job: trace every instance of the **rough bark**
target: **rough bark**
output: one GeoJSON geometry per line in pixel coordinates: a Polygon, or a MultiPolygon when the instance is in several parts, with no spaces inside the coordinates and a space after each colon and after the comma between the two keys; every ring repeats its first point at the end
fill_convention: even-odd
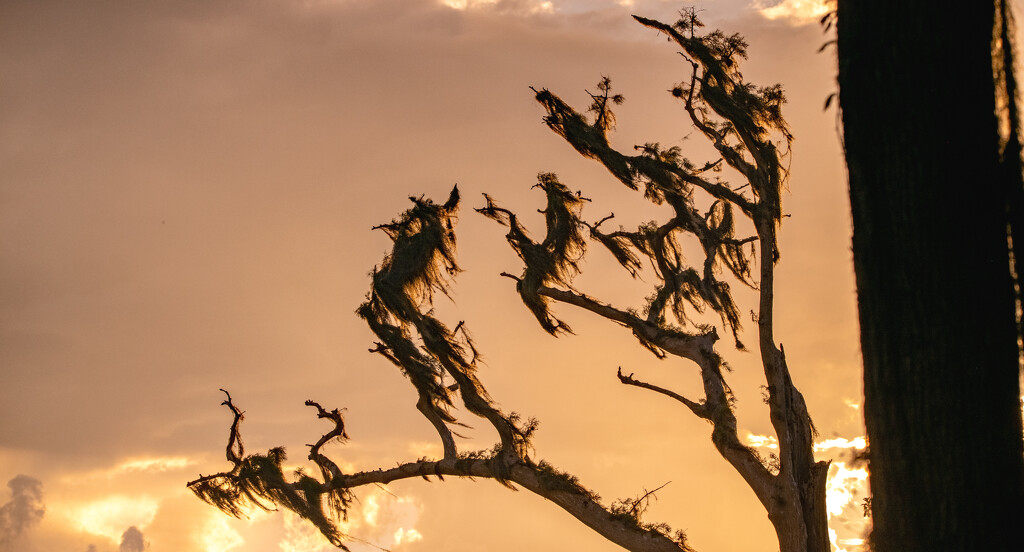
{"type": "Polygon", "coordinates": [[[839,0],[838,7],[839,83],[854,230],[853,240],[865,375],[865,418],[869,442],[875,550],[882,551],[1019,550],[1019,527],[1024,518],[1024,472],[1015,298],[1007,248],[1008,208],[1021,194],[1018,151],[1002,156],[1005,135],[1001,140],[998,79],[993,77],[993,54],[1001,3],[989,1],[958,3],[839,0]]]}

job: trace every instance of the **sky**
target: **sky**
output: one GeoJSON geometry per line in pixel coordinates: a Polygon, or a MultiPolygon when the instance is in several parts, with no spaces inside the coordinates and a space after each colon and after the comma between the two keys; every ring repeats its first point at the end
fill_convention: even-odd
{"type": "MultiPolygon", "coordinates": [[[[673,22],[681,3],[657,0],[182,0],[155,2],[8,0],[0,7],[0,477],[0,552],[316,552],[331,549],[311,528],[283,512],[231,519],[193,497],[184,485],[199,474],[221,471],[230,417],[218,388],[227,388],[247,416],[241,430],[250,453],[286,445],[296,467],[324,429],[304,400],[345,409],[350,443],[330,449],[343,467],[368,470],[437,453],[436,434],[415,409],[415,391],[387,361],[367,352],[374,339],[353,313],[368,288],[368,273],[388,251],[389,239],[371,226],[389,221],[420,195],[442,199],[456,182],[465,200],[459,224],[460,274],[451,301],[436,306],[446,320],[465,320],[486,360],[479,376],[502,408],[540,419],[535,456],[575,474],[608,502],[662,486],[646,517],[684,530],[697,550],[770,552],[778,547],[759,502],[710,444],[709,427],[673,402],[617,383],[616,367],[683,392],[700,388],[693,366],[652,358],[622,328],[569,309],[557,310],[577,334],[555,339],[543,333],[500,272],[521,270],[501,228],[472,212],[486,192],[522,214],[541,207],[531,187],[538,172],[550,172],[595,200],[586,213],[596,219],[612,211],[626,224],[659,215],[545,127],[530,87],[547,87],[580,108],[604,74],[624,97],[613,142],[623,148],[650,141],[682,146],[694,159],[709,153],[668,91],[688,74],[674,47],[628,17],[632,13],[673,22]]],[[[831,458],[830,509],[838,549],[856,551],[865,525],[861,512],[865,472],[849,463],[849,451],[862,446],[861,385],[846,191],[835,109],[823,105],[836,86],[834,53],[817,23],[823,8],[813,0],[708,0],[696,3],[709,27],[745,34],[751,51],[742,73],[753,83],[784,83],[789,101],[784,112],[795,136],[777,274],[776,332],[821,436],[820,458],[831,458]]],[[[544,499],[485,481],[414,481],[365,490],[348,526],[353,550],[434,551],[617,550],[544,499]]],[[[726,352],[743,437],[770,453],[773,439],[761,395],[757,353],[726,352]]],[[[590,294],[618,304],[640,304],[645,292],[595,247],[576,285],[590,294]]],[[[465,449],[490,447],[495,438],[483,425],[468,431],[465,449]]]]}

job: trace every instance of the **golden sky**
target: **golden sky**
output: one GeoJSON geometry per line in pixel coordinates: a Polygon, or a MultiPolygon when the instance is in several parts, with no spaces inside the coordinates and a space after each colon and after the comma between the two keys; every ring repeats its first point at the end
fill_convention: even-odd
{"type": "MultiPolygon", "coordinates": [[[[198,474],[220,471],[230,415],[217,388],[228,388],[248,417],[242,428],[249,452],[284,444],[297,465],[324,429],[303,400],[345,408],[351,443],[331,450],[343,465],[365,470],[436,453],[436,434],[415,409],[415,391],[389,363],[366,352],[374,339],[353,313],[368,288],[368,273],[389,248],[385,234],[369,230],[407,208],[410,194],[442,198],[457,181],[465,199],[459,227],[461,274],[451,303],[437,306],[446,319],[467,321],[486,359],[480,376],[501,408],[540,418],[535,455],[575,474],[609,502],[672,482],[659,492],[646,517],[684,530],[698,550],[770,552],[778,546],[758,501],[710,444],[709,427],[673,401],[617,383],[616,367],[681,391],[700,388],[694,367],[652,358],[621,328],[564,307],[557,311],[577,332],[556,340],[543,333],[500,272],[521,270],[501,228],[471,212],[486,191],[522,214],[541,206],[529,189],[539,171],[550,172],[595,200],[586,211],[593,220],[613,211],[626,224],[660,215],[545,128],[529,87],[548,87],[579,108],[602,74],[626,97],[612,142],[623,148],[652,141],[681,146],[696,160],[706,149],[667,90],[688,74],[671,44],[628,18],[630,13],[672,21],[682,3],[656,0],[182,0],[155,2],[11,0],[0,4],[0,483],[0,504],[1,552],[136,552],[138,529],[152,552],[320,552],[327,544],[294,518],[278,513],[234,521],[199,501],[183,485],[198,474]]],[[[778,270],[776,332],[822,436],[822,458],[834,458],[834,526],[840,548],[856,550],[861,496],[841,492],[862,485],[864,473],[840,462],[861,431],[861,391],[846,191],[834,109],[822,110],[835,85],[833,51],[816,52],[827,39],[816,23],[822,7],[812,0],[709,0],[697,3],[708,26],[745,34],[752,53],[743,73],[753,83],[783,82],[789,99],[785,113],[796,137],[778,270]]],[[[397,551],[617,550],[563,512],[528,492],[511,492],[491,481],[409,481],[367,491],[348,531],[363,541],[397,551]]],[[[724,350],[732,368],[742,433],[771,450],[757,355],[724,350]]],[[[594,247],[577,287],[619,305],[641,304],[644,292],[594,247]]],[[[496,438],[483,427],[467,431],[474,445],[487,449],[496,438]]],[[[355,541],[353,550],[378,549],[355,541]]]]}

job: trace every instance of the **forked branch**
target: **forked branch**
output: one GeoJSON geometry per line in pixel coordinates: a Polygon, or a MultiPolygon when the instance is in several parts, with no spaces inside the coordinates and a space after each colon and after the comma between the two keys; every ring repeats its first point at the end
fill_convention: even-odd
{"type": "MultiPolygon", "coordinates": [[[[234,516],[243,516],[249,508],[286,508],[313,522],[332,543],[343,548],[347,536],[338,531],[337,520],[346,518],[353,499],[352,489],[369,484],[385,484],[397,480],[448,476],[492,479],[510,488],[522,487],[552,501],[585,524],[628,550],[689,551],[682,533],[672,534],[665,524],[649,525],[636,516],[626,519],[601,504],[599,497],[578,483],[575,477],[530,458],[530,439],[537,426],[536,420],[522,420],[517,413],[504,413],[490,397],[476,373],[476,352],[461,321],[452,331],[428,310],[435,292],[443,292],[458,268],[455,261],[453,223],[458,203],[456,191],[444,205],[413,197],[414,207],[393,222],[381,226],[395,242],[391,253],[372,274],[373,285],[365,303],[357,311],[380,340],[369,351],[380,354],[400,368],[419,393],[417,407],[437,430],[444,449],[443,459],[420,459],[389,468],[345,474],[322,450],[328,442],[349,440],[341,409],[328,410],[312,400],[305,403],[315,408],[318,417],[332,422],[334,427],[310,446],[309,458],[320,468],[320,480],[298,470],[291,479],[283,474],[284,448],[274,448],[264,455],[244,455],[239,430],[242,413],[229,399],[225,401],[234,415],[226,452],[233,469],[189,482],[189,487],[201,498],[234,516]],[[493,450],[459,453],[450,425],[456,422],[454,397],[460,397],[466,411],[488,421],[498,434],[499,442],[493,450]],[[452,377],[456,384],[446,386],[442,377],[452,377]]],[[[530,276],[541,281],[562,282],[573,268],[574,256],[564,254],[580,240],[570,206],[583,198],[573,199],[553,178],[542,186],[549,195],[560,196],[563,208],[550,208],[544,213],[552,232],[537,247],[543,249],[552,265],[545,274],[530,276]]],[[[510,212],[505,222],[515,225],[510,212]]]]}

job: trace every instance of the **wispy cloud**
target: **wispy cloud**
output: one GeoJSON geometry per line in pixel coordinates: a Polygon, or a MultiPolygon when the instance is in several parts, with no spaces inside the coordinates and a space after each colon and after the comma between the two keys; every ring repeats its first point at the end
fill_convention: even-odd
{"type": "Polygon", "coordinates": [[[501,13],[521,15],[529,15],[547,13],[553,13],[555,9],[554,2],[547,0],[438,0],[439,4],[455,10],[462,11],[485,9],[491,9],[501,13]]]}
{"type": "Polygon", "coordinates": [[[818,442],[814,444],[814,451],[820,451],[830,449],[854,449],[863,450],[868,446],[865,438],[860,436],[850,440],[845,438],[839,437],[818,442]]]}
{"type": "Polygon", "coordinates": [[[770,20],[786,20],[796,24],[806,24],[820,18],[833,8],[834,0],[783,0],[767,7],[763,0],[755,0],[753,7],[764,17],[770,20]]]}
{"type": "Polygon", "coordinates": [[[757,448],[762,448],[777,449],[778,445],[776,437],[772,436],[756,435],[748,432],[746,436],[747,445],[757,448]]]}
{"type": "Polygon", "coordinates": [[[439,0],[439,3],[450,8],[458,10],[464,10],[476,8],[483,6],[488,6],[496,4],[499,0],[439,0]]]}
{"type": "Polygon", "coordinates": [[[90,479],[110,479],[133,474],[156,474],[182,470],[198,463],[197,461],[183,456],[154,456],[152,457],[138,457],[126,459],[112,466],[98,469],[83,473],[79,472],[65,474],[61,480],[64,483],[78,483],[90,479]]]}
{"type": "MultiPolygon", "coordinates": [[[[846,449],[863,450],[868,446],[864,436],[859,436],[852,439],[848,439],[841,437],[837,437],[832,439],[828,439],[814,443],[813,448],[815,452],[832,449],[846,449]]],[[[748,446],[758,448],[777,449],[779,444],[775,436],[757,435],[748,432],[745,438],[748,446]]]]}
{"type": "Polygon", "coordinates": [[[140,472],[163,472],[176,470],[185,468],[197,462],[185,457],[154,457],[126,460],[111,470],[115,473],[140,472]]]}

